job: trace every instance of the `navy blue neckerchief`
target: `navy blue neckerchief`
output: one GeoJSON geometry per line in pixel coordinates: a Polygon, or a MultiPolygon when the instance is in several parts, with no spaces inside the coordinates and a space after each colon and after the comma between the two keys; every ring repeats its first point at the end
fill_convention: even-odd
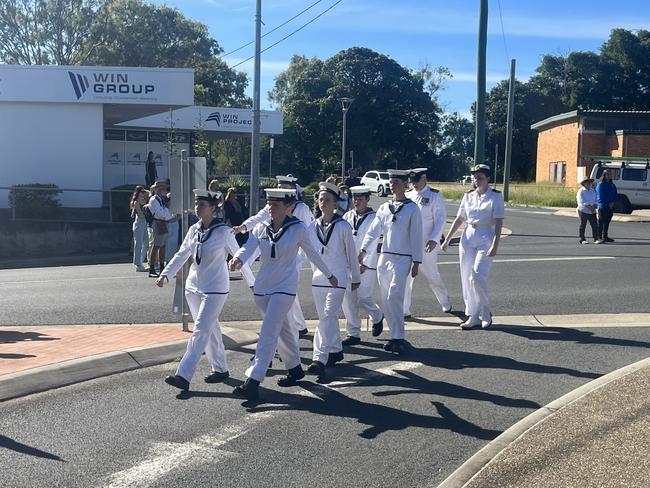
{"type": "Polygon", "coordinates": [[[365,214],[359,215],[355,210],[353,221],[353,235],[356,236],[360,227],[368,216],[375,213],[371,207],[367,207],[365,214]]]}
{"type": "Polygon", "coordinates": [[[335,213],[333,216],[331,221],[326,225],[322,225],[322,218],[317,220],[316,227],[316,231],[318,239],[323,246],[321,248],[321,254],[325,253],[324,252],[324,247],[328,244],[333,232],[335,226],[337,222],[343,220],[339,214],[335,213]]]}
{"type": "Polygon", "coordinates": [[[403,199],[405,200],[400,201],[401,205],[400,206],[396,208],[393,204],[394,203],[389,203],[388,206],[390,211],[393,216],[392,221],[395,222],[397,218],[397,214],[409,203],[413,203],[412,200],[408,199],[403,199]]]}
{"type": "Polygon", "coordinates": [[[202,223],[196,230],[195,234],[197,237],[197,245],[194,259],[197,265],[200,265],[201,261],[201,255],[200,251],[203,243],[207,242],[211,235],[213,230],[217,228],[226,225],[215,218],[206,229],[202,223]]]}
{"type": "Polygon", "coordinates": [[[266,234],[272,243],[271,248],[271,258],[276,258],[275,245],[284,234],[287,229],[292,226],[302,222],[297,217],[287,216],[281,226],[276,233],[273,229],[272,220],[269,225],[266,225],[266,234]]]}

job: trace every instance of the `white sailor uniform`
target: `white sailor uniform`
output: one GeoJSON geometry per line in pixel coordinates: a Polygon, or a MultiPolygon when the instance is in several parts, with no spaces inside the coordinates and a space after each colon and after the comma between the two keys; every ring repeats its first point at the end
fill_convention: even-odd
{"type": "MultiPolygon", "coordinates": [[[[423,250],[429,240],[434,240],[437,244],[432,252],[424,252],[422,264],[419,268],[419,274],[423,275],[443,309],[449,309],[451,305],[447,289],[439,272],[437,263],[441,245],[440,240],[446,221],[446,210],[442,193],[432,189],[427,183],[422,191],[412,190],[406,193],[405,196],[416,203],[422,216],[422,224],[423,250]]],[[[410,315],[414,278],[409,275],[407,285],[405,290],[404,315],[410,315]]]]}
{"type": "MultiPolygon", "coordinates": [[[[203,228],[202,223],[198,222],[190,227],[178,251],[160,274],[168,279],[174,277],[190,256],[194,257],[185,285],[185,296],[194,321],[194,327],[185,352],[175,374],[181,376],[189,382],[194,374],[201,355],[205,352],[213,372],[227,372],[228,368],[221,330],[219,326],[219,316],[230,289],[229,273],[226,260],[228,254],[234,254],[239,248],[231,228],[215,221],[209,228],[203,228]]],[[[250,287],[254,283],[254,277],[248,265],[242,267],[242,273],[250,287]]]]}
{"type": "MultiPolygon", "coordinates": [[[[290,309],[288,315],[288,320],[294,327],[298,331],[306,328],[305,320],[297,295],[290,309]]],[[[308,205],[298,199],[292,212],[292,216],[296,217],[308,227],[314,220],[314,216],[308,205]]],[[[270,215],[268,205],[258,212],[255,216],[251,216],[243,222],[247,229],[253,229],[258,224],[270,220],[270,215]]],[[[303,261],[301,253],[297,262],[298,276],[300,276],[300,271],[303,261]]]]}
{"type": "MultiPolygon", "coordinates": [[[[374,301],[373,294],[377,277],[377,263],[378,257],[376,245],[371,245],[363,259],[363,263],[366,268],[364,272],[360,274],[360,286],[354,291],[349,285],[345,291],[343,303],[343,311],[346,318],[346,330],[348,336],[360,337],[361,321],[359,315],[359,307],[363,308],[370,317],[373,324],[379,323],[383,317],[382,311],[374,301]]],[[[361,244],[376,214],[374,210],[369,207],[364,214],[358,215],[354,209],[345,213],[343,217],[352,227],[356,254],[358,255],[361,249],[361,244]]]]}
{"type": "Polygon", "coordinates": [[[353,283],[360,283],[360,274],[352,228],[341,216],[335,213],[333,218],[328,225],[323,225],[322,217],[311,224],[308,230],[314,246],[332,273],[336,276],[338,283],[336,288],[329,283],[329,275],[324,274],[312,264],[313,271],[312,290],[319,321],[313,342],[313,360],[327,365],[329,354],[343,351],[339,329],[339,317],[346,288],[353,283]]]}
{"type": "Polygon", "coordinates": [[[410,200],[406,199],[400,202],[386,202],[380,206],[361,246],[367,253],[370,246],[374,246],[381,233],[384,238],[377,266],[377,274],[380,287],[382,303],[382,309],[391,332],[391,339],[404,339],[404,292],[407,279],[410,273],[412,263],[421,263],[423,251],[422,240],[422,221],[418,207],[415,203],[410,200]]]}
{"type": "Polygon", "coordinates": [[[263,320],[254,358],[245,373],[251,379],[262,382],[276,349],[279,353],[284,365],[288,370],[300,365],[300,353],[297,333],[294,326],[288,323],[287,314],[296,297],[299,275],[297,263],[299,249],[303,250],[309,259],[327,276],[331,276],[331,272],[313,246],[305,226],[298,218],[288,216],[281,228],[275,233],[270,220],[255,226],[244,245],[233,255],[244,264],[255,255],[256,249],[260,251],[260,268],[257,274],[253,290],[255,303],[259,310],[263,320]]]}
{"type": "Polygon", "coordinates": [[[486,255],[492,243],[495,233],[495,219],[504,219],[504,202],[502,194],[489,187],[483,196],[476,190],[464,194],[458,212],[458,217],[468,223],[462,235],[459,245],[461,279],[465,308],[465,312],[468,316],[476,318],[490,315],[489,291],[488,278],[492,263],[492,258],[486,255]]]}

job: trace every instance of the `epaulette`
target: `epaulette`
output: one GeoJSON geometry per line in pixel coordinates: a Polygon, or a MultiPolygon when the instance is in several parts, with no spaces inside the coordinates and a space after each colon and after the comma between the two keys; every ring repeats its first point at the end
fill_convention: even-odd
{"type": "Polygon", "coordinates": [[[432,192],[437,193],[439,193],[439,190],[434,188],[430,188],[432,192]]]}
{"type": "Polygon", "coordinates": [[[492,191],[497,193],[501,193],[501,191],[496,189],[492,188],[492,191]]]}

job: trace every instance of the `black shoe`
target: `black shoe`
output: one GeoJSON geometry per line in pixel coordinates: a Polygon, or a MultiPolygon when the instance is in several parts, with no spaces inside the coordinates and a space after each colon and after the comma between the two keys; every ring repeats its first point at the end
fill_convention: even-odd
{"type": "Polygon", "coordinates": [[[331,353],[329,354],[328,359],[326,366],[331,367],[336,365],[336,363],[342,361],[344,357],[343,352],[338,351],[340,352],[331,353]]]}
{"type": "Polygon", "coordinates": [[[190,383],[186,379],[181,376],[177,375],[170,375],[165,378],[164,382],[168,384],[177,388],[185,391],[189,390],[190,383]]]}
{"type": "Polygon", "coordinates": [[[411,319],[412,318],[412,314],[406,314],[405,316],[404,314],[404,319],[407,320],[411,319]]]}
{"type": "Polygon", "coordinates": [[[610,242],[615,242],[615,240],[608,237],[604,237],[603,241],[605,242],[612,243],[610,242]]]}
{"type": "Polygon", "coordinates": [[[319,377],[320,377],[324,376],[325,372],[325,365],[322,363],[318,361],[313,361],[309,366],[307,370],[308,373],[313,374],[319,377]]]}
{"type": "Polygon", "coordinates": [[[287,371],[287,375],[280,378],[277,381],[278,386],[284,387],[288,387],[296,385],[298,381],[304,378],[305,374],[301,366],[299,365],[293,368],[292,368],[287,371]]]}
{"type": "Polygon", "coordinates": [[[342,342],[343,347],[344,346],[350,346],[360,344],[361,340],[360,337],[352,336],[347,336],[342,342]]]}
{"type": "Polygon", "coordinates": [[[213,372],[210,374],[204,377],[204,381],[207,383],[216,383],[221,382],[229,378],[229,372],[227,371],[225,372],[213,372]]]}
{"type": "Polygon", "coordinates": [[[253,379],[248,378],[243,384],[235,388],[232,393],[236,396],[242,398],[249,400],[256,400],[259,396],[259,382],[253,379]]]}
{"type": "Polygon", "coordinates": [[[299,330],[299,338],[302,338],[308,335],[309,332],[307,328],[303,328],[305,329],[299,330]]]}
{"type": "Polygon", "coordinates": [[[588,241],[585,239],[583,238],[579,240],[579,243],[582,244],[588,244],[588,241]]]}
{"type": "Polygon", "coordinates": [[[379,336],[382,333],[383,329],[383,324],[384,318],[382,318],[378,323],[374,323],[372,326],[372,336],[375,337],[379,336]]]}
{"type": "Polygon", "coordinates": [[[405,353],[406,349],[406,341],[403,339],[390,339],[384,346],[384,350],[389,352],[393,352],[400,355],[405,353]]]}
{"type": "Polygon", "coordinates": [[[154,270],[156,269],[150,268],[149,270],[148,277],[155,278],[159,277],[159,274],[154,270]]]}

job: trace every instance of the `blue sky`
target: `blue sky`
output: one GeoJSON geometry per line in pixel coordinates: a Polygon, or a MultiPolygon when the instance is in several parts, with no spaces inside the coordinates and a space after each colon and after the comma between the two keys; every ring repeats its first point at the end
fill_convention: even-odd
{"type": "MultiPolygon", "coordinates": [[[[447,67],[454,75],[438,98],[446,111],[457,111],[466,116],[476,95],[475,75],[479,0],[343,0],[332,9],[296,34],[262,54],[262,108],[273,108],[265,95],[273,87],[274,79],[286,67],[293,53],[325,59],[344,49],[356,46],[368,47],[391,57],[404,66],[416,69],[426,64],[447,67]]],[[[612,28],[650,29],[650,3],[646,0],[547,0],[543,2],[528,0],[490,0],[489,14],[487,76],[488,89],[500,80],[508,77],[510,57],[517,59],[517,79],[524,80],[531,76],[544,54],[566,54],[572,51],[597,51],[606,40],[612,28]]],[[[185,16],[207,24],[211,34],[228,53],[254,39],[255,0],[165,0],[165,4],[178,8],[185,16]]],[[[317,0],[262,0],[263,34],[313,4],[317,0]]],[[[261,40],[263,48],[282,38],[334,4],[338,0],[321,0],[318,4],[293,21],[261,40]]],[[[232,66],[253,54],[252,45],[224,59],[232,66]]],[[[236,68],[249,74],[251,95],[253,62],[249,61],[236,68]]]]}

